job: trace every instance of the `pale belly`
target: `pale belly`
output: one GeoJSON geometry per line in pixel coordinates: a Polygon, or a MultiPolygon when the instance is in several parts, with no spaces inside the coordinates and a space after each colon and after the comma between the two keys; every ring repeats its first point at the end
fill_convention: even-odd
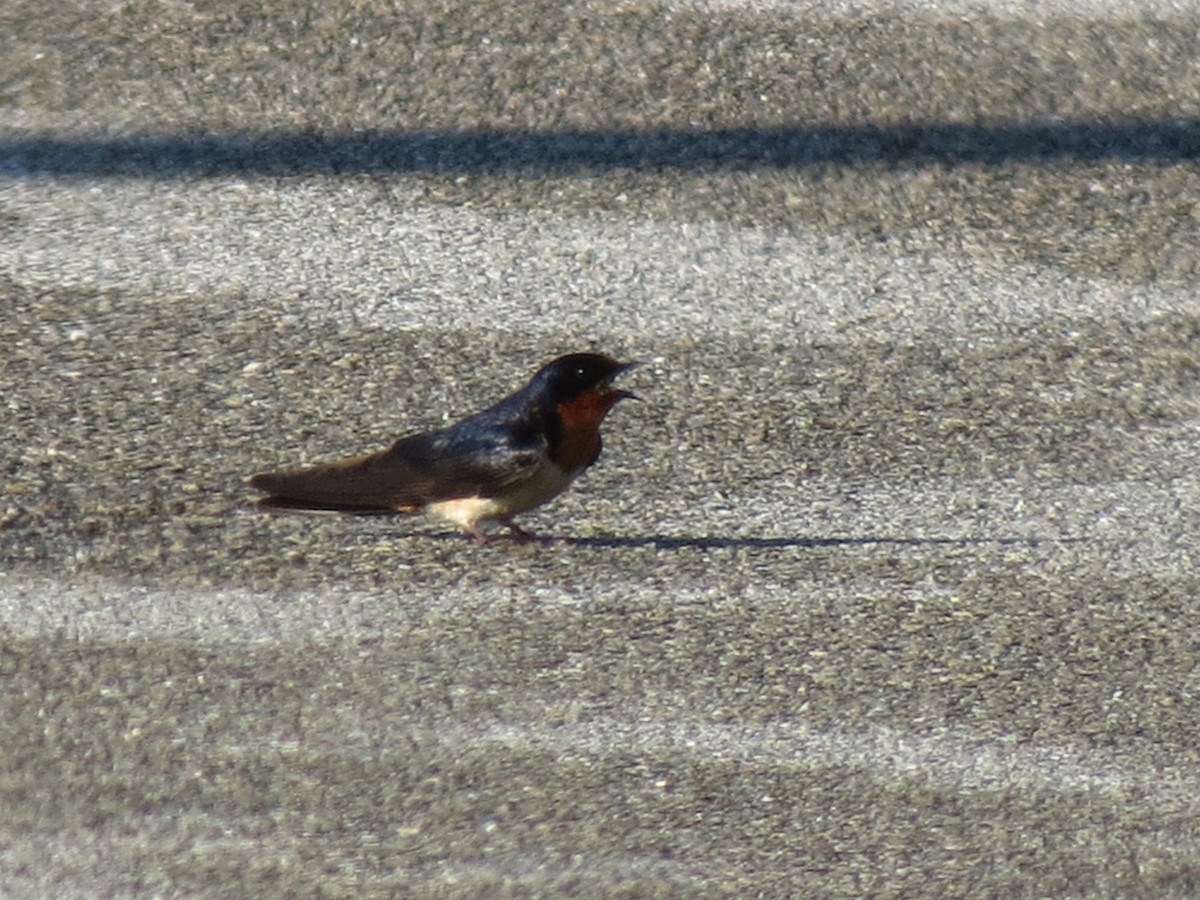
{"type": "Polygon", "coordinates": [[[552,463],[547,462],[535,475],[498,497],[468,497],[436,502],[426,505],[425,510],[463,528],[468,528],[478,522],[490,520],[503,520],[532,509],[560,494],[574,478],[552,463]]]}

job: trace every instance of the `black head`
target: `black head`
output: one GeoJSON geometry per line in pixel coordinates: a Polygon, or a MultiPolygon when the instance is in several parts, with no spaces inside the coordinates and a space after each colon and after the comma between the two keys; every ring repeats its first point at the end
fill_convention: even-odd
{"type": "Polygon", "coordinates": [[[634,363],[621,363],[605,355],[590,353],[576,353],[560,357],[543,366],[531,379],[528,388],[545,394],[552,404],[557,405],[571,401],[588,392],[617,395],[613,400],[634,396],[628,392],[611,388],[611,382],[617,375],[631,367],[634,363]]]}

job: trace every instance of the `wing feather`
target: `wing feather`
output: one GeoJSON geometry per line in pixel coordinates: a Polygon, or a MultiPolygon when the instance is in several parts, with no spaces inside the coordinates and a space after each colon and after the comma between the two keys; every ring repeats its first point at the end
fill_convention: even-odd
{"type": "Polygon", "coordinates": [[[363,513],[417,510],[429,503],[471,496],[493,496],[532,476],[545,459],[546,438],[539,429],[512,422],[478,416],[447,429],[404,437],[387,449],[367,456],[290,471],[258,474],[250,478],[250,486],[268,494],[261,504],[276,509],[321,509],[363,513]]]}

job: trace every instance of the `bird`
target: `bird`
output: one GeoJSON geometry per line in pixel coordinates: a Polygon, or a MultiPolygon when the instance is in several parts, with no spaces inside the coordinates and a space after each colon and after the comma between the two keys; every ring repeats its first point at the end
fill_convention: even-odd
{"type": "Polygon", "coordinates": [[[542,366],[524,386],[498,402],[447,427],[402,437],[384,450],[358,457],[294,470],[255,474],[247,481],[250,487],[266,494],[257,505],[269,511],[318,510],[357,514],[430,513],[456,526],[481,546],[491,542],[481,523],[495,521],[508,529],[519,544],[540,539],[514,522],[514,517],[544,504],[565,490],[574,479],[596,462],[601,452],[600,424],[621,399],[641,399],[629,391],[613,387],[614,378],[636,365],[597,352],[564,354],[542,366]]]}

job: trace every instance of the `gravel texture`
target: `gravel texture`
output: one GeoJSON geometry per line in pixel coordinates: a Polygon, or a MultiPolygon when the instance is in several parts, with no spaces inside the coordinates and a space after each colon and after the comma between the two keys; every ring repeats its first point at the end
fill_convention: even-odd
{"type": "Polygon", "coordinates": [[[0,8],[0,799],[0,892],[7,896],[621,897],[1192,896],[1200,889],[1200,575],[1200,271],[1200,10],[1188,3],[543,3],[39,3],[12,0],[0,8]],[[523,524],[562,541],[550,547],[476,546],[429,519],[259,515],[242,483],[252,471],[364,452],[497,400],[553,355],[587,348],[642,362],[624,381],[646,400],[612,413],[599,466],[523,524]]]}

